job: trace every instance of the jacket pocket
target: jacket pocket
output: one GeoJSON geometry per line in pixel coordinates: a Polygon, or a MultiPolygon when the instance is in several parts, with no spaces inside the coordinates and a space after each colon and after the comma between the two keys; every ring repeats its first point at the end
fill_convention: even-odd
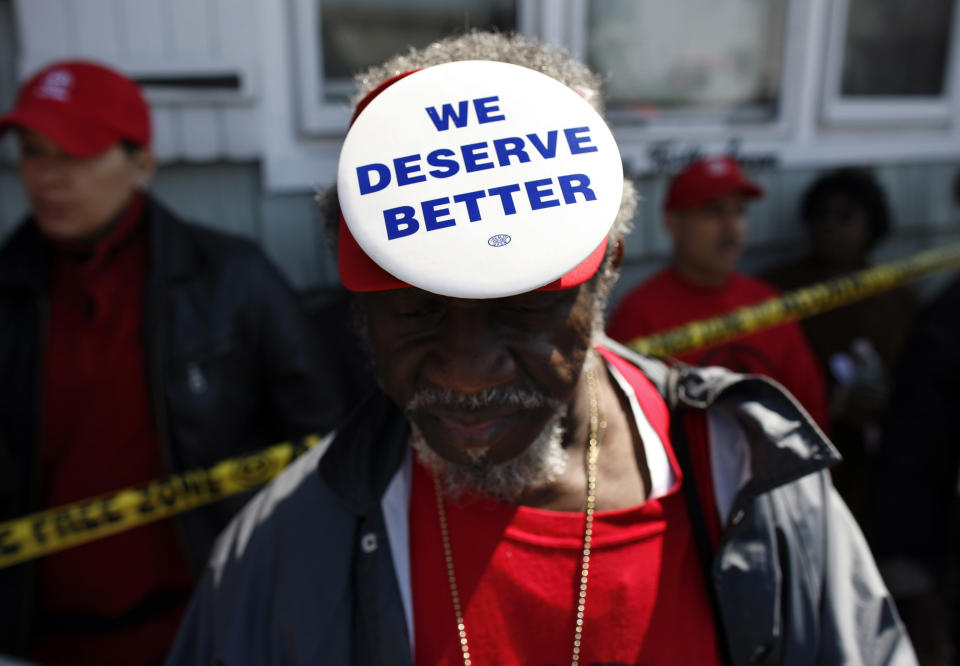
{"type": "Polygon", "coordinates": [[[267,443],[260,440],[262,400],[258,378],[261,372],[256,356],[241,347],[232,337],[222,337],[207,341],[172,357],[167,367],[166,386],[169,424],[184,464],[210,464],[218,460],[267,443]]]}

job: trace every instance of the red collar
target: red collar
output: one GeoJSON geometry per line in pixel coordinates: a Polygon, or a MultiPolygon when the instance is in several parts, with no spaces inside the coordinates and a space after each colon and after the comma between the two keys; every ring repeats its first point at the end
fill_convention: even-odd
{"type": "Polygon", "coordinates": [[[136,191],[125,209],[110,226],[109,231],[103,236],[92,242],[88,241],[50,241],[59,254],[65,258],[71,258],[82,261],[85,266],[99,265],[119,247],[126,243],[140,227],[140,223],[145,206],[146,198],[144,192],[136,191]]]}

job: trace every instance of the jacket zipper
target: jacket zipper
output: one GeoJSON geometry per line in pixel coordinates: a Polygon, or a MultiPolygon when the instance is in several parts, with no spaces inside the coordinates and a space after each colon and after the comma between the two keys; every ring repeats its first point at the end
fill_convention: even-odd
{"type": "MultiPolygon", "coordinates": [[[[39,510],[42,506],[42,474],[40,450],[44,427],[42,415],[43,406],[43,382],[47,329],[49,321],[49,297],[41,292],[36,299],[37,346],[35,360],[34,412],[32,416],[34,424],[34,434],[29,454],[31,458],[29,466],[32,479],[28,486],[27,503],[28,511],[39,510]]],[[[20,616],[19,634],[17,641],[24,652],[29,647],[28,642],[32,630],[38,603],[37,595],[29,592],[35,588],[37,577],[37,565],[36,560],[19,565],[24,567],[25,588],[27,592],[22,600],[23,611],[20,616]]]]}
{"type": "MultiPolygon", "coordinates": [[[[164,388],[164,370],[163,366],[164,352],[163,338],[167,328],[161,314],[166,303],[165,294],[158,275],[159,265],[149,265],[147,278],[144,285],[143,311],[141,317],[143,332],[142,336],[143,354],[148,380],[148,391],[159,442],[162,462],[166,476],[172,474],[174,469],[171,439],[164,388]]],[[[195,574],[199,574],[181,521],[172,517],[181,552],[185,554],[195,574]]],[[[153,243],[159,243],[159,234],[148,228],[148,238],[151,248],[149,256],[153,261],[159,254],[159,248],[152,248],[153,243]]],[[[152,210],[149,199],[144,215],[144,221],[153,225],[157,224],[157,214],[152,210]]]]}

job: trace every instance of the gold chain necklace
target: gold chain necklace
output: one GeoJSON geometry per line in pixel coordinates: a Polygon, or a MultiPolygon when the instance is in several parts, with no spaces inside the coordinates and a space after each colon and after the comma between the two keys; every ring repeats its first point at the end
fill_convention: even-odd
{"type": "MultiPolygon", "coordinates": [[[[585,506],[585,519],[576,620],[571,660],[572,666],[577,666],[579,663],[584,622],[594,516],[596,500],[597,466],[599,435],[601,428],[605,426],[601,412],[598,381],[594,370],[586,370],[590,404],[588,444],[586,455],[587,482],[585,506]]],[[[439,483],[434,478],[434,485],[446,567],[464,666],[472,666],[471,656],[465,623],[460,601],[453,560],[444,502],[439,483]]]]}

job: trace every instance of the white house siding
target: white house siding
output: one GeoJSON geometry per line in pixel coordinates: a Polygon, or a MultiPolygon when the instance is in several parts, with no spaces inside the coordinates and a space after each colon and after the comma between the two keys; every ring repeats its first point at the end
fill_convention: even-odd
{"type": "Polygon", "coordinates": [[[155,133],[154,147],[161,162],[208,162],[220,160],[253,160],[259,156],[261,132],[257,90],[260,33],[257,27],[258,0],[13,0],[19,46],[17,73],[21,78],[50,62],[65,58],[87,58],[103,62],[135,77],[147,74],[238,73],[246,83],[244,91],[236,94],[189,92],[173,98],[170,94],[149,89],[155,133]]]}
{"type": "MultiPolygon", "coordinates": [[[[16,34],[13,19],[11,0],[0,0],[0,109],[7,109],[11,107],[14,101],[17,88],[17,78],[15,69],[16,47],[16,34]]],[[[13,158],[12,141],[8,138],[0,141],[0,164],[7,163],[13,158]]],[[[0,214],[0,235],[3,231],[2,212],[0,214]]],[[[3,204],[0,199],[0,208],[3,204]]]]}
{"type": "Polygon", "coordinates": [[[254,164],[221,163],[216,165],[200,165],[178,164],[160,168],[151,187],[152,191],[183,218],[199,222],[216,229],[261,241],[261,221],[259,211],[260,198],[258,173],[254,164]]]}
{"type": "Polygon", "coordinates": [[[298,287],[338,285],[339,281],[334,260],[328,246],[313,193],[265,196],[261,198],[260,207],[261,218],[264,222],[262,230],[261,241],[266,251],[298,287]]]}

